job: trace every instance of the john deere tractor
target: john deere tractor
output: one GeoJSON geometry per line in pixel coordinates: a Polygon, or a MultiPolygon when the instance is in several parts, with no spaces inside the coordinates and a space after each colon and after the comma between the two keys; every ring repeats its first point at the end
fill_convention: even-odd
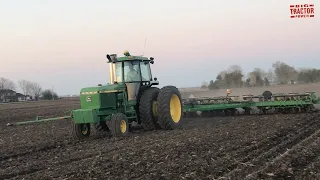
{"type": "Polygon", "coordinates": [[[166,86],[160,89],[152,86],[159,84],[157,78],[153,78],[151,71],[150,64],[154,64],[154,58],[150,58],[139,56],[132,56],[126,51],[123,57],[119,57],[115,54],[106,55],[110,68],[110,83],[106,85],[99,85],[95,87],[89,87],[81,89],[80,95],[81,109],[73,110],[71,116],[73,120],[73,130],[75,137],[82,139],[90,136],[92,125],[98,130],[109,132],[113,136],[124,136],[128,135],[129,129],[135,126],[140,126],[148,131],[159,129],[163,129],[167,130],[181,127],[180,121],[182,117],[182,106],[181,95],[178,89],[174,86],[166,86]]]}

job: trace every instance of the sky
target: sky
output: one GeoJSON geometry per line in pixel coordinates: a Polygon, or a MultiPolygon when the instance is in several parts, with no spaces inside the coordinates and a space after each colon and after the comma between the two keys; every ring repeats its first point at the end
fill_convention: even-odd
{"type": "Polygon", "coordinates": [[[191,87],[200,86],[202,82],[214,79],[219,72],[235,64],[240,65],[246,74],[256,67],[268,70],[274,62],[281,61],[298,68],[320,68],[320,13],[320,1],[316,0],[209,0],[93,0],[0,0],[0,77],[8,78],[16,82],[23,79],[38,83],[45,89],[52,88],[60,95],[79,94],[81,88],[109,83],[109,67],[107,63],[106,54],[117,53],[120,57],[126,49],[133,55],[142,55],[155,58],[155,62],[152,66],[152,73],[160,82],[160,86],[173,85],[180,87],[191,87]],[[315,18],[290,19],[289,4],[315,4],[315,18]]]}

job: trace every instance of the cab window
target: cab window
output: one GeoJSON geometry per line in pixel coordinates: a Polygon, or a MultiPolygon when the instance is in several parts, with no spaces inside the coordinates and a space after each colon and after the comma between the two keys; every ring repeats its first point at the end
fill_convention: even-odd
{"type": "Polygon", "coordinates": [[[119,83],[123,81],[122,72],[122,62],[118,62],[117,64],[116,62],[115,69],[116,73],[116,77],[115,81],[119,83]]]}
{"type": "Polygon", "coordinates": [[[139,66],[139,62],[135,61],[126,61],[128,62],[124,62],[124,76],[125,82],[128,82],[141,81],[140,70],[139,66]]]}
{"type": "Polygon", "coordinates": [[[152,81],[152,79],[150,69],[150,64],[147,62],[140,62],[140,66],[141,70],[142,81],[152,81]]]}

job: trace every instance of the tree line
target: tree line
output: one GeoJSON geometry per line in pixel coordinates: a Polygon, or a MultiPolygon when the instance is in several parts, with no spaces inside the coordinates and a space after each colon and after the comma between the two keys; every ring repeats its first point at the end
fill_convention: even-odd
{"type": "Polygon", "coordinates": [[[207,88],[211,90],[213,89],[226,88],[249,87],[255,87],[268,86],[272,84],[310,83],[320,82],[320,69],[310,68],[301,69],[297,69],[294,67],[282,62],[278,61],[273,63],[271,68],[267,71],[260,68],[255,68],[245,76],[242,69],[239,65],[232,65],[226,70],[219,72],[215,80],[211,80],[209,83],[205,81],[202,83],[201,88],[207,88]]]}
{"type": "Polygon", "coordinates": [[[57,99],[58,97],[57,93],[56,93],[52,90],[48,89],[44,90],[42,90],[42,87],[37,83],[26,80],[19,80],[17,84],[19,85],[17,86],[12,80],[5,78],[1,77],[0,80],[0,90],[3,89],[9,89],[15,91],[17,90],[17,87],[19,87],[22,93],[25,97],[29,95],[29,96],[33,96],[35,99],[36,100],[40,99],[47,100],[57,99]]]}

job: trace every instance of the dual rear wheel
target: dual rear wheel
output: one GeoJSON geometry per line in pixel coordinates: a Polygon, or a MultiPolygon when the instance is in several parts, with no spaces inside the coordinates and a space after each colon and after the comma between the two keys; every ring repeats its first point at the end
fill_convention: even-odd
{"type": "Polygon", "coordinates": [[[149,131],[157,129],[174,129],[182,127],[180,122],[182,115],[182,106],[181,95],[178,89],[174,86],[166,86],[161,89],[154,87],[152,87],[144,91],[141,97],[139,105],[139,112],[141,123],[145,130],[149,131]]]}

